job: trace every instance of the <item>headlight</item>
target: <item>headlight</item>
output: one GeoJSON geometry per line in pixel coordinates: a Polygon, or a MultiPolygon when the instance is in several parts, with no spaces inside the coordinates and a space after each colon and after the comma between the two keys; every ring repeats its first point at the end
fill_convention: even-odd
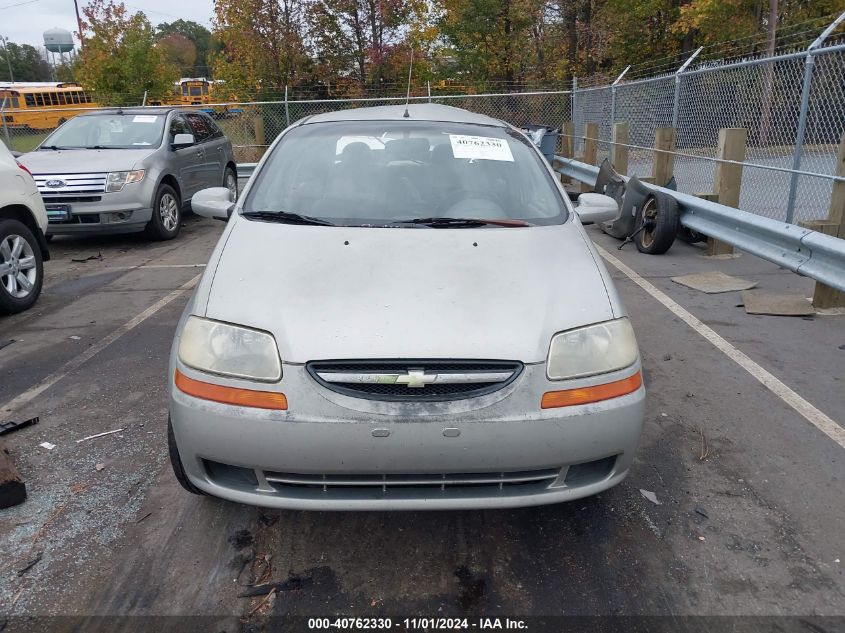
{"type": "Polygon", "coordinates": [[[118,192],[122,190],[125,185],[142,181],[144,177],[145,171],[143,170],[135,170],[131,171],[110,172],[107,177],[106,192],[118,192]]]}
{"type": "Polygon", "coordinates": [[[633,330],[627,317],[555,334],[552,339],[547,362],[547,375],[550,380],[560,380],[594,375],[609,372],[631,366],[639,355],[633,330]]]}
{"type": "Polygon", "coordinates": [[[282,371],[278,350],[273,336],[265,332],[201,318],[194,316],[189,316],[182,331],[178,353],[180,361],[188,366],[208,373],[267,382],[274,382],[280,380],[282,371]]]}

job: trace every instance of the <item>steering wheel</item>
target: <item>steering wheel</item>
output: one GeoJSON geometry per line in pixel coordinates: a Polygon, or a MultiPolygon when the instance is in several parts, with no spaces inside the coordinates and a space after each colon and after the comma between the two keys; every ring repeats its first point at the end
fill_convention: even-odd
{"type": "Polygon", "coordinates": [[[504,209],[494,198],[492,194],[474,193],[468,195],[463,191],[456,191],[449,194],[439,206],[439,214],[443,217],[461,217],[499,219],[509,219],[504,209]]]}

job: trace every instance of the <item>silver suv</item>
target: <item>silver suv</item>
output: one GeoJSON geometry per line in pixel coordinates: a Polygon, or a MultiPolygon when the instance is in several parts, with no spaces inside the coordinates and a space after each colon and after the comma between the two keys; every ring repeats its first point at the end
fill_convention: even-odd
{"type": "Polygon", "coordinates": [[[36,150],[20,157],[20,162],[32,172],[45,203],[49,219],[47,236],[86,233],[117,233],[145,231],[151,238],[165,240],[175,238],[180,230],[182,209],[198,190],[222,185],[237,196],[237,171],[231,143],[211,117],[202,112],[172,108],[152,108],[146,107],[103,110],[79,115],[65,123],[44,140],[36,150]]]}

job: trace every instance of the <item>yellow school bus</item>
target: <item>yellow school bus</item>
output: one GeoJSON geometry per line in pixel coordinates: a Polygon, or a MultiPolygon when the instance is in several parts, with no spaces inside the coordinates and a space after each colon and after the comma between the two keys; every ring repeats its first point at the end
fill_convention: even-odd
{"type": "Polygon", "coordinates": [[[37,130],[51,130],[78,113],[80,108],[94,108],[101,107],[83,89],[79,84],[67,82],[12,82],[10,83],[0,83],[0,104],[5,125],[10,128],[37,130]]]}

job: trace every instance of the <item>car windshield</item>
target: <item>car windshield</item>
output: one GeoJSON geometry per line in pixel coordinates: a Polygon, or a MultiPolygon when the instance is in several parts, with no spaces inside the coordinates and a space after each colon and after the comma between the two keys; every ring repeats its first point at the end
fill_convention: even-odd
{"type": "Polygon", "coordinates": [[[160,146],[166,115],[162,114],[98,114],[73,117],[49,136],[40,146],[45,149],[57,147],[66,148],[140,149],[160,146]]]}
{"type": "Polygon", "coordinates": [[[289,131],[269,155],[244,201],[242,212],[249,217],[272,220],[270,213],[295,214],[333,224],[351,226],[406,226],[433,225],[444,228],[469,226],[453,220],[491,220],[490,227],[561,224],[568,217],[565,204],[542,159],[519,133],[500,127],[439,122],[389,121],[345,121],[302,125],[289,131]]]}

